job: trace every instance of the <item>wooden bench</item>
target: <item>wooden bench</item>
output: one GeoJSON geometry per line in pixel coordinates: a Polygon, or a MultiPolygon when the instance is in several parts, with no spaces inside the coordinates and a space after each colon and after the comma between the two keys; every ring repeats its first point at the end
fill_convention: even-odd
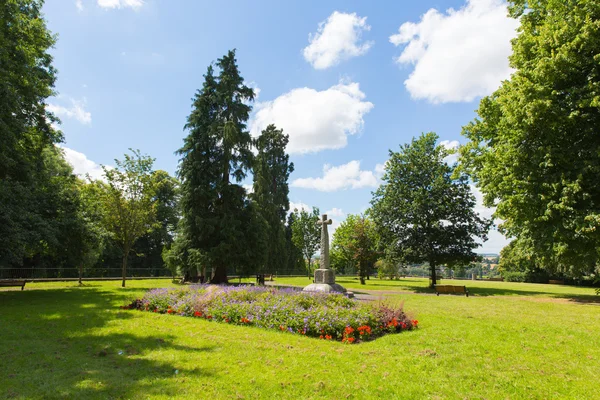
{"type": "Polygon", "coordinates": [[[469,293],[466,287],[466,286],[441,285],[435,285],[434,288],[436,292],[436,293],[438,297],[440,293],[444,294],[449,293],[457,293],[466,294],[466,297],[468,297],[469,293]]]}
{"type": "Polygon", "coordinates": [[[0,287],[21,287],[21,290],[24,290],[24,287],[26,283],[26,280],[0,280],[0,287]]]}

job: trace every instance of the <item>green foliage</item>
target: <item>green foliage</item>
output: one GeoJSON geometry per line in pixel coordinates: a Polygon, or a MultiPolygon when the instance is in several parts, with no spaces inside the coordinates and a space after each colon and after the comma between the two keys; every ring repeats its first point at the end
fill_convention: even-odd
{"type": "Polygon", "coordinates": [[[378,279],[388,278],[391,280],[398,278],[399,274],[400,267],[394,262],[388,259],[383,258],[376,261],[375,266],[377,269],[378,279]]]}
{"type": "Polygon", "coordinates": [[[55,44],[55,39],[48,30],[41,13],[42,1],[25,0],[17,1],[12,0],[0,2],[0,196],[0,267],[22,266],[25,259],[32,260],[44,253],[58,228],[48,214],[58,205],[46,191],[49,184],[44,181],[52,172],[45,169],[47,161],[47,152],[56,143],[62,140],[62,135],[50,126],[58,119],[46,110],[45,100],[54,93],[53,89],[56,77],[49,49],[55,44]]]}
{"type": "Polygon", "coordinates": [[[152,230],[156,225],[156,205],[157,183],[152,168],[154,160],[150,157],[142,155],[138,150],[132,150],[132,155],[126,154],[123,160],[115,160],[116,168],[108,168],[103,166],[104,174],[107,184],[100,186],[103,187],[101,200],[103,209],[102,218],[105,228],[122,249],[122,286],[125,286],[127,262],[129,254],[138,239],[152,230]]]}
{"type": "Polygon", "coordinates": [[[312,212],[304,210],[293,209],[293,213],[294,215],[291,226],[292,232],[292,241],[295,247],[299,249],[306,262],[306,269],[309,276],[311,271],[310,265],[310,261],[312,257],[320,247],[321,229],[317,223],[319,220],[320,212],[317,207],[313,207],[312,212]]]}
{"type": "Polygon", "coordinates": [[[264,254],[265,248],[252,248],[253,232],[241,221],[254,221],[253,227],[261,224],[253,214],[256,210],[248,205],[245,190],[238,184],[246,177],[246,173],[252,166],[251,139],[246,127],[251,107],[247,104],[254,99],[253,90],[246,85],[238,70],[233,50],[217,61],[216,66],[221,70],[216,78],[212,66],[208,67],[202,89],[197,92],[193,100],[193,109],[184,128],[190,131],[178,153],[181,157],[178,174],[182,182],[181,191],[181,204],[182,220],[179,230],[178,255],[170,259],[185,261],[183,268],[196,275],[199,267],[205,272],[207,266],[213,269],[211,283],[227,282],[227,267],[248,268],[244,256],[248,250],[264,254]],[[236,183],[231,183],[232,176],[236,183]]]}
{"type": "Polygon", "coordinates": [[[335,255],[336,259],[336,263],[343,265],[349,265],[356,268],[362,285],[377,259],[377,233],[373,221],[363,215],[354,215],[350,214],[340,225],[336,230],[333,236],[332,247],[332,251],[335,255]]]}
{"type": "Polygon", "coordinates": [[[163,251],[168,251],[174,240],[174,236],[179,218],[178,201],[179,203],[179,183],[177,179],[169,175],[166,171],[159,170],[153,172],[153,179],[155,186],[155,223],[152,230],[139,238],[132,248],[132,252],[138,256],[130,260],[130,267],[138,269],[142,269],[146,271],[147,276],[154,276],[160,272],[164,266],[162,257],[163,251]]]}
{"type": "Polygon", "coordinates": [[[272,273],[288,263],[288,249],[286,245],[285,228],[285,220],[289,205],[289,192],[288,179],[290,174],[294,169],[293,163],[289,163],[289,155],[286,154],[285,149],[289,141],[288,136],[283,134],[282,130],[278,130],[274,125],[269,125],[255,141],[257,152],[254,164],[253,176],[254,180],[252,198],[256,203],[260,213],[268,225],[267,233],[268,239],[267,243],[265,271],[272,273]]]}
{"type": "Polygon", "coordinates": [[[301,251],[294,243],[292,239],[293,237],[293,230],[294,222],[296,219],[296,213],[290,212],[288,216],[287,222],[285,226],[285,238],[287,259],[285,264],[285,269],[288,274],[300,273],[299,274],[306,272],[306,269],[303,256],[301,251]]]}
{"type": "Polygon", "coordinates": [[[463,133],[471,142],[461,150],[463,166],[473,176],[484,195],[485,205],[497,205],[496,216],[504,220],[500,228],[506,236],[516,238],[527,253],[536,254],[536,264],[550,272],[557,271],[576,277],[590,274],[598,267],[600,254],[600,186],[597,179],[600,174],[600,137],[597,130],[600,125],[600,23],[600,4],[597,0],[531,2],[523,0],[513,0],[510,14],[521,21],[520,34],[513,42],[513,51],[510,62],[515,71],[510,80],[504,81],[497,91],[481,100],[477,119],[465,127],[463,133]]]}
{"type": "Polygon", "coordinates": [[[474,210],[475,199],[469,188],[468,179],[464,174],[455,174],[455,167],[443,162],[449,152],[442,146],[435,146],[439,136],[433,133],[427,133],[400,148],[399,152],[391,152],[383,178],[384,184],[375,192],[372,202],[372,216],[380,235],[381,245],[387,258],[405,263],[430,263],[432,286],[436,283],[435,267],[442,265],[450,266],[469,263],[478,257],[472,250],[478,246],[476,238],[485,240],[490,223],[480,218],[474,210]]]}

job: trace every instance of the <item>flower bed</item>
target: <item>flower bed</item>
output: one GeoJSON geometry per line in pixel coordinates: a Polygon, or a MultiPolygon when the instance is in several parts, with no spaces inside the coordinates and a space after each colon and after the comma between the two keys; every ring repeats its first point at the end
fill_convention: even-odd
{"type": "Polygon", "coordinates": [[[301,292],[297,290],[247,286],[225,287],[206,285],[196,285],[177,288],[149,290],[143,297],[122,308],[185,316],[240,325],[247,325],[279,330],[329,340],[340,340],[346,343],[355,343],[387,334],[417,328],[418,321],[410,319],[404,312],[402,306],[394,307],[384,304],[374,304],[362,303],[348,298],[340,294],[321,294],[301,292]]]}

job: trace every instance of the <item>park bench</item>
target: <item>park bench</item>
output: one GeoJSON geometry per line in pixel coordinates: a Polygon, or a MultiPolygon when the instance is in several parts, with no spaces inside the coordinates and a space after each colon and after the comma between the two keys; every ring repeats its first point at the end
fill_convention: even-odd
{"type": "Polygon", "coordinates": [[[438,297],[440,293],[444,294],[449,293],[457,293],[466,294],[466,297],[468,297],[469,293],[466,287],[466,286],[441,285],[435,285],[434,288],[436,292],[436,293],[438,297]]]}
{"type": "Polygon", "coordinates": [[[26,283],[26,280],[0,280],[0,287],[21,287],[21,290],[24,290],[24,287],[26,283]]]}

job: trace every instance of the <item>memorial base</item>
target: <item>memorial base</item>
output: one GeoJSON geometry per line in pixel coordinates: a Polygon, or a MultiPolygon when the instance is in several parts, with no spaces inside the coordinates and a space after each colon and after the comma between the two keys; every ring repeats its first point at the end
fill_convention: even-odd
{"type": "Polygon", "coordinates": [[[302,291],[308,292],[331,293],[341,293],[346,294],[347,290],[341,285],[335,283],[331,284],[319,283],[314,283],[305,287],[302,291]]]}
{"type": "Polygon", "coordinates": [[[347,295],[352,296],[344,287],[340,285],[335,283],[335,272],[331,269],[317,269],[314,273],[314,283],[310,284],[302,290],[306,292],[329,293],[341,293],[347,295]]]}

